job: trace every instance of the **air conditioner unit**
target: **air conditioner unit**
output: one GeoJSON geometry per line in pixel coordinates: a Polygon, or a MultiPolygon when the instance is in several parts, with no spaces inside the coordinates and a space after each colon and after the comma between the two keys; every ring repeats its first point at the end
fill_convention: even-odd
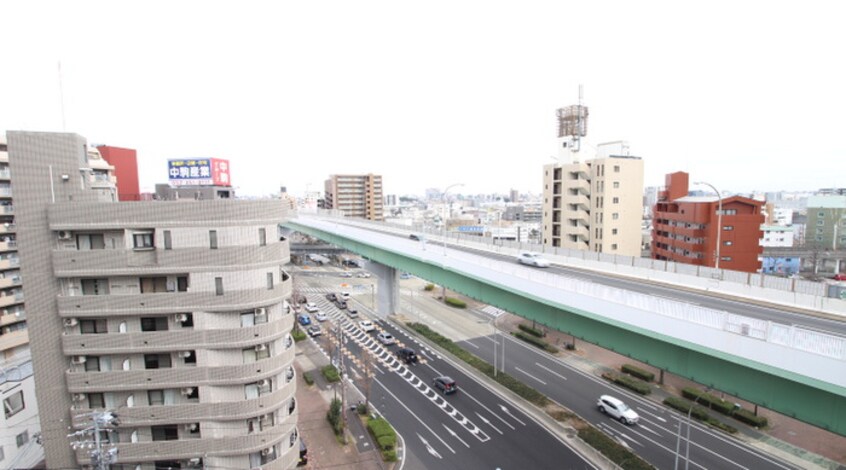
{"type": "Polygon", "coordinates": [[[65,231],[63,230],[58,232],[58,236],[60,240],[71,240],[72,238],[72,233],[69,231],[65,231]]]}
{"type": "Polygon", "coordinates": [[[75,364],[84,364],[87,360],[86,356],[82,355],[78,356],[73,356],[72,359],[72,363],[75,364]]]}
{"type": "Polygon", "coordinates": [[[195,390],[194,387],[186,387],[181,389],[181,394],[185,396],[191,395],[194,391],[195,390]]]}
{"type": "Polygon", "coordinates": [[[196,432],[199,428],[199,424],[197,423],[191,423],[185,425],[185,430],[191,432],[196,432]]]}
{"type": "Polygon", "coordinates": [[[201,459],[202,458],[196,457],[188,460],[188,464],[193,466],[197,466],[200,465],[201,459]]]}
{"type": "Polygon", "coordinates": [[[181,314],[176,314],[174,317],[174,321],[178,323],[182,323],[187,321],[188,317],[186,313],[179,313],[181,314]]]}
{"type": "Polygon", "coordinates": [[[193,351],[181,351],[180,353],[179,351],[179,356],[183,358],[187,358],[191,356],[193,353],[193,351]]]}
{"type": "Polygon", "coordinates": [[[63,322],[64,326],[67,327],[73,327],[77,325],[79,321],[75,318],[65,318],[63,322]]]}
{"type": "Polygon", "coordinates": [[[73,400],[79,402],[87,400],[87,396],[86,394],[78,393],[73,395],[73,400]]]}
{"type": "Polygon", "coordinates": [[[263,456],[267,456],[272,454],[274,453],[274,449],[272,447],[270,448],[264,449],[261,451],[261,455],[263,456]]]}
{"type": "Polygon", "coordinates": [[[271,384],[271,381],[268,379],[264,379],[258,382],[257,383],[258,387],[264,389],[269,388],[271,384]]]}
{"type": "Polygon", "coordinates": [[[255,315],[258,316],[265,316],[267,312],[266,313],[266,308],[262,307],[255,309],[255,315]]]}
{"type": "Polygon", "coordinates": [[[255,351],[259,352],[260,351],[264,351],[267,349],[267,345],[265,344],[260,344],[255,346],[255,351]]]}

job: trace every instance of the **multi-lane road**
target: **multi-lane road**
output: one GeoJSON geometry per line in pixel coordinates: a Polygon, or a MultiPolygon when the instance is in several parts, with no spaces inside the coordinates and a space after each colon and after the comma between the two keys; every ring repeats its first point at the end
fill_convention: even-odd
{"type": "MultiPolygon", "coordinates": [[[[327,277],[305,276],[299,279],[310,286],[302,289],[330,318],[324,325],[324,335],[315,339],[316,344],[327,350],[328,330],[340,327],[344,333],[347,366],[351,377],[360,388],[364,388],[364,350],[371,351],[374,376],[371,382],[371,398],[377,410],[389,419],[405,441],[405,468],[465,467],[470,468],[594,468],[566,444],[566,439],[550,432],[501,396],[466,373],[463,364],[454,364],[422,345],[390,321],[371,315],[363,307],[358,310],[377,323],[377,331],[366,333],[357,326],[360,318],[352,319],[322,296],[326,292],[342,290],[337,285],[346,281],[326,272],[327,277]],[[458,382],[459,393],[445,396],[432,389],[432,378],[446,374],[458,382]],[[409,366],[400,363],[393,354],[403,344],[418,350],[422,363],[409,366]],[[378,331],[387,331],[399,340],[400,345],[385,346],[374,339],[378,331]]],[[[460,345],[493,364],[495,343],[499,353],[506,349],[505,371],[577,413],[659,468],[676,468],[676,446],[680,447],[679,468],[684,468],[687,447],[685,417],[658,404],[629,394],[557,359],[504,336],[481,333],[477,330],[464,332],[460,345]],[[641,415],[638,425],[626,426],[598,412],[595,407],[597,398],[603,394],[612,394],[624,400],[641,415]]],[[[793,469],[798,468],[754,449],[734,438],[694,423],[690,429],[689,468],[793,469]]],[[[436,319],[441,305],[425,296],[416,298],[413,308],[435,327],[450,323],[450,317],[436,319]]],[[[480,313],[468,312],[461,315],[477,315],[470,324],[491,320],[480,313]]]]}

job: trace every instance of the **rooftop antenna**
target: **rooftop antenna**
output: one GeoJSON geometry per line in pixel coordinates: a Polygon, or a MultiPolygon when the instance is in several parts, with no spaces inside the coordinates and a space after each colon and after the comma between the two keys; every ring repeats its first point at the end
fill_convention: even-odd
{"type": "Polygon", "coordinates": [[[572,105],[558,109],[556,114],[558,118],[559,158],[560,161],[578,161],[581,144],[581,138],[586,136],[587,129],[588,107],[583,105],[583,87],[580,83],[579,88],[579,97],[577,105],[572,105]]]}
{"type": "Polygon", "coordinates": [[[61,61],[58,61],[58,77],[60,96],[60,106],[62,125],[62,131],[65,132],[66,130],[65,112],[63,91],[62,72],[61,61]]]}

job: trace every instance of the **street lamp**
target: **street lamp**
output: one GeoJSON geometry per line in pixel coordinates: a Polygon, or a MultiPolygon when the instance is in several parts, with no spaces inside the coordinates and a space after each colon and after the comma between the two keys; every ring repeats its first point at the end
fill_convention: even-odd
{"type": "MultiPolygon", "coordinates": [[[[685,465],[685,469],[687,470],[689,463],[690,428],[692,411],[697,404],[699,399],[703,395],[699,393],[689,409],[687,420],[687,435],[685,465]]],[[[674,469],[678,470],[678,464],[680,447],[681,425],[681,420],[679,420],[679,426],[677,434],[677,442],[674,469]]],[[[703,394],[708,393],[711,389],[711,387],[707,387],[703,393],[703,394]]]]}
{"type": "Polygon", "coordinates": [[[709,187],[717,194],[718,200],[718,213],[716,246],[715,257],[716,255],[715,264],[715,268],[720,270],[720,257],[721,241],[722,223],[721,223],[723,211],[722,208],[722,199],[719,190],[715,187],[709,183],[705,182],[696,182],[693,184],[705,185],[709,187]]]}

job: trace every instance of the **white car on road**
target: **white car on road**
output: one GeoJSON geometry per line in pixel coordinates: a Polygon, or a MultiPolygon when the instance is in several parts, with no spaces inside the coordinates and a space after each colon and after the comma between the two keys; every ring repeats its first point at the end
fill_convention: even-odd
{"type": "Polygon", "coordinates": [[[377,335],[377,340],[379,340],[382,344],[386,345],[390,345],[395,344],[395,339],[390,333],[384,332],[382,332],[377,335]]]}
{"type": "Polygon", "coordinates": [[[543,258],[540,254],[531,252],[523,252],[519,254],[517,260],[522,264],[529,265],[537,267],[549,267],[550,263],[547,259],[543,258]]]}
{"type": "Polygon", "coordinates": [[[316,312],[318,311],[318,307],[314,303],[310,302],[305,304],[305,308],[307,312],[312,313],[316,312]]]}
{"type": "Polygon", "coordinates": [[[608,395],[602,395],[597,402],[597,406],[600,412],[607,414],[613,418],[617,419],[624,424],[635,424],[639,419],[639,415],[620,400],[608,395]]]}
{"type": "Polygon", "coordinates": [[[372,321],[368,320],[363,320],[358,323],[360,327],[363,331],[368,332],[375,330],[375,326],[372,321]]]}
{"type": "Polygon", "coordinates": [[[315,319],[320,322],[323,322],[329,319],[326,313],[322,311],[319,311],[315,313],[315,319]]]}

